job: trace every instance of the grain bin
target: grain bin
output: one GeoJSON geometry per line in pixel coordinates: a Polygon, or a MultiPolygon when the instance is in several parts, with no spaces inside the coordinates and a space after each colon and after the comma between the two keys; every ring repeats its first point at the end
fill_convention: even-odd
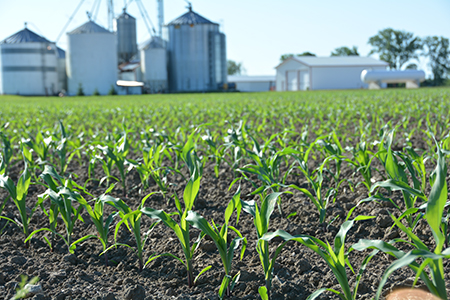
{"type": "Polygon", "coordinates": [[[27,28],[24,29],[0,42],[0,94],[40,95],[52,95],[58,93],[58,84],[57,61],[56,45],[45,38],[35,33],[27,28]]]}
{"type": "Polygon", "coordinates": [[[146,91],[152,93],[163,93],[168,90],[167,53],[166,46],[166,42],[159,37],[153,37],[141,48],[140,52],[142,73],[146,91]]]}
{"type": "Polygon", "coordinates": [[[189,11],[171,22],[167,25],[169,34],[168,50],[169,54],[169,89],[174,92],[199,91],[214,91],[220,89],[226,82],[226,48],[225,35],[219,32],[219,25],[201,16],[192,10],[192,6],[189,6],[189,11]]]}
{"type": "Polygon", "coordinates": [[[80,85],[86,95],[92,95],[96,90],[102,95],[107,94],[111,87],[115,85],[118,76],[117,61],[117,40],[116,35],[93,22],[89,21],[67,34],[68,38],[68,48],[66,60],[67,64],[68,90],[69,95],[76,95],[80,85]]]}
{"type": "Polygon", "coordinates": [[[125,9],[124,9],[122,14],[115,19],[115,26],[117,34],[118,44],[118,59],[119,63],[128,62],[132,57],[136,55],[138,51],[137,47],[136,34],[136,19],[127,13],[125,9]]]}

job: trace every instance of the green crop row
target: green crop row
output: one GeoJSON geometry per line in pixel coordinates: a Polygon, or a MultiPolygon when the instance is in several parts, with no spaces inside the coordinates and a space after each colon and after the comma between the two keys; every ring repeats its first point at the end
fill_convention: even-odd
{"type": "Polygon", "coordinates": [[[244,257],[248,242],[238,229],[242,210],[252,216],[257,235],[256,247],[266,282],[259,290],[262,299],[270,299],[271,283],[275,261],[287,242],[298,242],[320,255],[334,274],[342,290],[326,288],[317,290],[308,299],[313,299],[326,291],[337,294],[343,299],[356,299],[359,283],[370,260],[380,251],[394,257],[392,264],[385,270],[376,295],[377,300],[389,275],[397,269],[408,266],[421,280],[434,295],[447,300],[443,261],[450,257],[448,222],[447,157],[450,153],[449,91],[436,89],[418,91],[306,93],[227,95],[158,96],[154,98],[135,97],[131,105],[117,100],[122,98],[94,98],[90,101],[72,98],[67,101],[14,97],[9,107],[1,112],[0,188],[5,191],[0,210],[0,218],[21,228],[24,234],[23,241],[29,247],[32,237],[42,237],[53,251],[56,238],[63,239],[69,253],[74,253],[78,244],[94,237],[101,243],[107,265],[109,252],[119,246],[131,248],[136,253],[141,270],[158,257],[170,256],[186,267],[188,287],[192,287],[210,267],[196,272],[192,262],[196,251],[206,234],[216,244],[224,269],[223,281],[219,289],[219,298],[229,296],[239,279],[239,273],[230,269],[237,250],[241,247],[239,259],[244,257]],[[298,212],[282,210],[283,194],[305,195],[317,209],[317,217],[324,230],[340,217],[327,214],[329,205],[335,202],[344,185],[352,191],[364,186],[367,196],[350,209],[334,239],[334,244],[306,235],[293,235],[283,230],[269,231],[271,216],[275,208],[283,218],[292,218],[298,212]],[[408,236],[388,241],[362,240],[351,246],[345,245],[346,235],[355,222],[369,219],[376,216],[352,216],[357,207],[371,203],[391,203],[393,224],[408,236]],[[223,213],[223,223],[218,225],[204,218],[195,208],[203,176],[220,177],[223,168],[234,174],[228,188],[236,190],[223,213]],[[145,258],[144,248],[152,229],[161,223],[172,230],[180,242],[183,258],[171,253],[155,253],[145,258]],[[81,212],[87,212],[98,233],[73,240],[73,232],[77,222],[84,222],[81,212]],[[145,203],[156,193],[161,193],[166,200],[174,203],[175,210],[171,212],[154,209],[145,203]],[[48,217],[48,227],[30,230],[30,219],[38,208],[48,217]],[[415,231],[419,222],[426,222],[434,239],[431,245],[420,240],[415,231]],[[373,249],[356,271],[349,259],[349,252],[373,249]],[[134,235],[135,247],[118,242],[118,234],[123,225],[134,235]],[[20,219],[12,219],[2,215],[9,200],[15,204],[20,219]],[[43,186],[46,191],[35,199],[27,199],[30,184],[43,186]],[[178,196],[172,179],[178,175],[184,182],[184,192],[178,196]],[[249,201],[241,199],[241,187],[244,183],[252,187],[245,198],[256,197],[249,201]],[[137,192],[141,200],[138,205],[127,201],[128,195],[137,192]],[[284,241],[271,253],[269,245],[275,237],[284,241]],[[153,220],[150,228],[142,229],[141,220],[145,216],[153,220]],[[349,284],[348,269],[357,276],[354,287],[349,284]],[[140,183],[134,183],[128,179],[131,172],[138,173],[140,183]],[[65,233],[57,231],[57,217],[63,220],[65,233]],[[192,226],[200,231],[198,238],[191,241],[192,226]],[[99,196],[90,189],[91,184],[103,189],[99,196]],[[351,176],[342,176],[343,167],[352,169],[351,176]],[[110,243],[109,230],[114,227],[114,243],[110,243]],[[87,174],[78,174],[73,171],[75,165],[87,174]],[[13,176],[17,169],[23,170],[16,181],[13,176]],[[203,172],[209,165],[214,171],[210,175],[203,172]],[[123,199],[109,195],[113,192],[123,195],[123,199]],[[114,212],[105,213],[105,205],[110,206],[114,212]],[[28,107],[31,100],[38,101],[38,105],[28,107]],[[404,251],[402,244],[409,245],[411,251],[404,251]],[[236,237],[229,241],[229,232],[236,237]]]}

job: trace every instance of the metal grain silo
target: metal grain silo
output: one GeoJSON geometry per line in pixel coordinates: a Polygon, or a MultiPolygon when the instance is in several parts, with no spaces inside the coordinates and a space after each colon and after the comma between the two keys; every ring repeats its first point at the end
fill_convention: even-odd
{"type": "Polygon", "coordinates": [[[141,66],[145,88],[148,92],[153,93],[162,93],[168,91],[168,74],[166,42],[159,37],[153,37],[151,40],[144,44],[140,51],[141,62],[141,66]]]}
{"type": "Polygon", "coordinates": [[[67,90],[67,83],[66,62],[66,54],[64,50],[58,47],[57,47],[56,51],[57,55],[57,62],[58,82],[58,91],[62,92],[66,92],[67,90]]]}
{"type": "Polygon", "coordinates": [[[138,52],[136,34],[136,19],[127,13],[124,9],[121,15],[115,19],[115,28],[117,33],[118,45],[118,59],[119,63],[128,62],[138,52]]]}
{"type": "Polygon", "coordinates": [[[40,95],[52,95],[58,92],[58,83],[57,62],[56,45],[43,37],[26,28],[0,42],[0,94],[40,95]]]}
{"type": "Polygon", "coordinates": [[[169,58],[169,89],[174,92],[195,91],[212,91],[220,89],[226,82],[226,48],[225,35],[219,32],[219,25],[214,23],[194,12],[190,6],[188,12],[168,24],[169,40],[168,44],[169,58]]]}
{"type": "Polygon", "coordinates": [[[115,85],[118,77],[117,60],[117,40],[116,35],[93,22],[89,21],[76,29],[68,33],[68,48],[66,60],[68,83],[68,94],[72,96],[76,94],[80,85],[86,95],[92,95],[96,89],[102,95],[107,94],[111,87],[115,85]]]}

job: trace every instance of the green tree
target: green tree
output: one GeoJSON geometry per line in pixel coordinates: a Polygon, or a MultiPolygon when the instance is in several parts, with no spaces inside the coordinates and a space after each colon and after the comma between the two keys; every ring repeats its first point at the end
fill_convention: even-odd
{"type": "Polygon", "coordinates": [[[354,46],[351,48],[344,46],[342,47],[336,48],[331,54],[331,56],[359,56],[358,50],[356,46],[354,46]]]}
{"type": "Polygon", "coordinates": [[[450,73],[450,57],[449,40],[448,38],[433,36],[429,36],[424,39],[424,51],[423,55],[429,59],[429,65],[433,74],[432,85],[436,86],[443,85],[447,77],[450,73]]]}
{"type": "Polygon", "coordinates": [[[369,54],[378,53],[381,60],[386,61],[389,65],[391,69],[401,69],[406,63],[412,59],[418,59],[418,50],[422,49],[422,43],[419,37],[415,37],[413,33],[386,28],[386,29],[379,31],[377,35],[370,37],[368,42],[373,48],[369,54]]]}
{"type": "Polygon", "coordinates": [[[238,63],[232,60],[228,60],[227,63],[227,71],[228,75],[240,75],[242,71],[242,63],[238,63]]]}
{"type": "Polygon", "coordinates": [[[295,54],[287,54],[281,55],[280,60],[282,62],[291,57],[298,56],[316,56],[315,54],[307,51],[306,52],[302,52],[304,53],[293,55],[295,54]]]}

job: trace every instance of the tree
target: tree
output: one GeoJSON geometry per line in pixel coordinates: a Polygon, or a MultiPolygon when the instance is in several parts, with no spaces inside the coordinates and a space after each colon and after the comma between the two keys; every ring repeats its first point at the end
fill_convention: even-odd
{"type": "Polygon", "coordinates": [[[378,53],[381,60],[388,62],[391,69],[401,69],[410,59],[418,59],[417,51],[423,48],[420,38],[413,35],[413,33],[391,29],[391,27],[383,30],[379,31],[377,35],[370,37],[368,42],[373,48],[369,54],[378,53]]]}
{"type": "Polygon", "coordinates": [[[446,77],[446,75],[450,74],[450,58],[449,39],[442,37],[433,36],[429,36],[424,39],[424,51],[423,55],[429,59],[429,65],[431,69],[433,76],[432,85],[436,86],[444,84],[446,77]]]}
{"type": "Polygon", "coordinates": [[[298,56],[317,56],[313,53],[309,52],[302,52],[304,53],[293,55],[295,54],[287,54],[281,55],[280,60],[282,62],[291,57],[298,56]]]}
{"type": "Polygon", "coordinates": [[[354,46],[351,48],[349,48],[345,46],[337,48],[331,54],[331,56],[359,56],[359,54],[356,46],[354,46]]]}
{"type": "Polygon", "coordinates": [[[227,74],[230,75],[240,75],[242,71],[242,63],[238,63],[232,60],[228,60],[227,63],[227,74]]]}

